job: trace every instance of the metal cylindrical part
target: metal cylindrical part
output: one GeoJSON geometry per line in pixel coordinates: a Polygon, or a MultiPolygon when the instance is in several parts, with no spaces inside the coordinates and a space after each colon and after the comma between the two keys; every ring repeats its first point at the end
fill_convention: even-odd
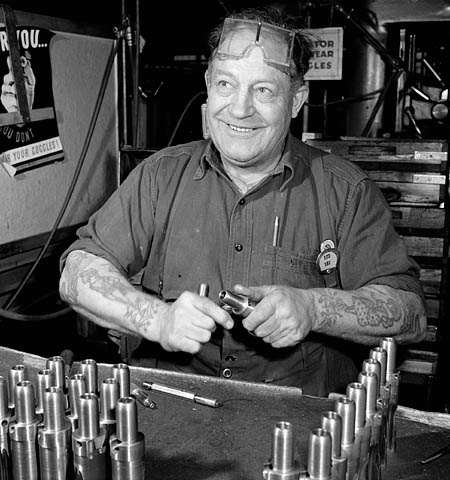
{"type": "Polygon", "coordinates": [[[145,464],[144,460],[145,452],[145,443],[143,434],[138,432],[137,409],[136,400],[132,397],[123,397],[118,400],[117,405],[116,417],[117,423],[117,433],[111,436],[110,445],[111,467],[113,480],[143,480],[145,475],[145,464]]]}
{"type": "Polygon", "coordinates": [[[361,372],[372,372],[376,374],[377,376],[377,380],[378,390],[379,392],[379,381],[381,374],[381,365],[379,361],[375,358],[368,358],[363,361],[362,368],[361,372]]]}
{"type": "Polygon", "coordinates": [[[35,412],[35,397],[32,382],[25,380],[17,383],[14,388],[15,396],[15,410],[16,414],[15,419],[9,424],[9,432],[11,448],[11,455],[13,478],[20,480],[37,480],[39,476],[37,457],[37,435],[40,418],[35,412]]]}
{"type": "Polygon", "coordinates": [[[309,439],[308,468],[309,478],[316,480],[326,480],[331,479],[331,459],[332,441],[330,432],[321,428],[318,428],[311,431],[309,439]]]}
{"type": "Polygon", "coordinates": [[[38,371],[37,376],[37,398],[36,413],[42,414],[44,410],[44,394],[46,389],[52,386],[56,386],[55,379],[55,371],[47,368],[42,370],[38,371]]]}
{"type": "Polygon", "coordinates": [[[380,347],[387,352],[386,375],[387,377],[393,374],[396,370],[397,343],[395,339],[391,337],[383,337],[380,343],[380,347]]]}
{"type": "Polygon", "coordinates": [[[366,414],[367,418],[371,418],[376,413],[377,409],[377,400],[379,393],[378,377],[376,373],[372,372],[361,372],[358,377],[358,382],[362,384],[366,387],[366,414]]]}
{"type": "Polygon", "coordinates": [[[54,385],[58,387],[66,388],[65,373],[65,364],[64,359],[60,356],[54,356],[47,359],[46,364],[47,369],[54,371],[55,381],[54,385]]]}
{"type": "Polygon", "coordinates": [[[208,297],[209,293],[209,285],[205,283],[201,283],[199,286],[198,291],[199,296],[208,297]]]}
{"type": "Polygon", "coordinates": [[[15,417],[18,423],[22,423],[25,424],[29,423],[34,422],[37,417],[35,411],[35,398],[34,389],[32,384],[29,380],[25,380],[17,383],[14,390],[15,392],[15,417]]]}
{"type": "Polygon", "coordinates": [[[378,360],[380,364],[380,375],[379,379],[380,395],[381,393],[381,388],[385,385],[386,381],[387,361],[387,354],[386,350],[380,347],[375,347],[370,350],[369,357],[378,360]]]}
{"type": "Polygon", "coordinates": [[[8,428],[11,417],[11,413],[8,404],[8,391],[6,379],[0,375],[0,454],[4,451],[9,452],[8,428]]]}
{"type": "Polygon", "coordinates": [[[293,468],[294,462],[293,425],[288,422],[279,422],[275,425],[273,433],[272,457],[273,470],[288,471],[293,468]]]}
{"type": "Polygon", "coordinates": [[[64,407],[64,396],[62,386],[51,386],[46,389],[44,393],[44,430],[55,431],[63,429],[66,425],[66,421],[64,407]]]}
{"type": "Polygon", "coordinates": [[[138,431],[137,414],[137,408],[135,399],[131,397],[125,397],[118,400],[117,405],[116,419],[117,423],[117,436],[120,441],[128,443],[132,443],[136,440],[138,431]]]}
{"type": "Polygon", "coordinates": [[[2,376],[0,376],[0,419],[2,419],[10,416],[10,413],[8,401],[8,387],[6,379],[2,376]]]}
{"type": "Polygon", "coordinates": [[[221,302],[231,308],[233,313],[240,316],[245,317],[249,315],[253,310],[256,304],[247,297],[235,294],[227,290],[223,290],[219,292],[219,298],[221,302]]]}
{"type": "Polygon", "coordinates": [[[359,382],[353,382],[348,385],[346,391],[346,396],[351,399],[355,402],[355,429],[361,428],[365,426],[366,422],[366,412],[367,394],[365,385],[359,382]]]}
{"type": "Polygon", "coordinates": [[[77,373],[73,375],[69,378],[68,385],[68,389],[70,412],[67,417],[71,425],[72,432],[74,432],[78,427],[79,405],[81,396],[86,393],[86,386],[85,375],[77,373]]]}
{"type": "Polygon", "coordinates": [[[131,391],[130,382],[130,373],[129,366],[123,363],[119,363],[112,366],[112,377],[119,382],[119,398],[126,397],[130,396],[131,391]]]}
{"type": "Polygon", "coordinates": [[[14,365],[9,371],[9,408],[13,409],[15,406],[15,387],[17,383],[22,381],[27,380],[27,371],[25,365],[14,365]]]}
{"type": "Polygon", "coordinates": [[[51,386],[46,389],[44,395],[44,422],[43,427],[39,429],[38,433],[39,455],[39,460],[41,480],[64,480],[68,478],[70,465],[69,461],[71,434],[71,429],[70,424],[65,417],[65,412],[66,398],[63,391],[63,387],[59,386],[51,386]]]}
{"type": "Polygon", "coordinates": [[[72,435],[72,439],[73,461],[76,478],[81,478],[84,480],[106,480],[109,476],[109,471],[106,459],[107,445],[107,439],[106,430],[99,425],[99,414],[98,397],[92,393],[85,393],[80,397],[78,427],[72,435]]]}
{"type": "Polygon", "coordinates": [[[99,404],[98,397],[94,394],[88,392],[80,396],[79,411],[79,434],[81,438],[86,438],[91,439],[96,437],[99,433],[99,404]]]}
{"type": "Polygon", "coordinates": [[[98,395],[98,369],[97,362],[92,359],[85,359],[80,362],[79,367],[79,372],[85,376],[86,382],[86,393],[92,393],[98,395]]]}
{"type": "Polygon", "coordinates": [[[101,383],[100,406],[100,424],[106,428],[109,434],[113,433],[116,428],[116,406],[119,399],[120,387],[119,382],[114,378],[107,378],[101,383]]]}
{"type": "Polygon", "coordinates": [[[355,402],[351,399],[347,397],[341,397],[336,400],[335,405],[335,411],[341,416],[342,422],[342,426],[341,447],[345,447],[354,443],[355,433],[355,402]]]}
{"type": "Polygon", "coordinates": [[[333,411],[327,411],[322,414],[321,423],[321,428],[329,432],[331,436],[332,444],[332,452],[331,450],[332,459],[337,459],[341,457],[341,447],[342,425],[342,420],[340,416],[337,412],[333,411]]]}

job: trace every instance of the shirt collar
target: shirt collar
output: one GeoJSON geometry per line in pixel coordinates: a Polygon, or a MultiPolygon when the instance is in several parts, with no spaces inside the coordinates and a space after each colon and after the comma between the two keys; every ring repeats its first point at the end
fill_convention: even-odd
{"type": "MultiPolygon", "coordinates": [[[[285,146],[281,160],[275,169],[273,175],[281,173],[285,173],[285,177],[281,189],[285,187],[293,177],[295,168],[300,166],[294,163],[296,142],[294,141],[294,137],[289,133],[287,137],[285,146]]],[[[220,154],[210,139],[208,140],[209,144],[204,149],[203,153],[200,158],[199,165],[194,174],[194,180],[201,180],[205,175],[208,167],[212,167],[221,170],[223,169],[220,159],[220,154]]]]}

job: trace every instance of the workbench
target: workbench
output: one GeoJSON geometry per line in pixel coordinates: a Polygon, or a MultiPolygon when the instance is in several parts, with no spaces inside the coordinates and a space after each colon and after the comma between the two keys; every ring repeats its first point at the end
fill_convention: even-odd
{"type": "MultiPolygon", "coordinates": [[[[156,392],[149,392],[157,408],[153,409],[138,406],[138,428],[145,436],[145,447],[146,479],[161,480],[261,480],[263,468],[271,456],[273,430],[276,423],[282,421],[291,422],[294,430],[296,459],[302,464],[307,465],[308,441],[311,430],[319,427],[322,412],[334,409],[334,399],[304,396],[299,388],[274,386],[144,368],[130,367],[131,383],[140,386],[143,381],[155,382],[190,391],[200,395],[217,399],[222,405],[216,408],[200,405],[187,400],[172,397],[156,392]]],[[[450,442],[450,414],[425,412],[399,407],[396,414],[397,435],[396,450],[388,453],[387,464],[382,471],[382,479],[431,480],[450,478],[450,454],[426,465],[421,465],[419,461],[450,442]]],[[[9,369],[15,365],[22,364],[26,366],[31,380],[39,370],[45,367],[46,359],[35,355],[0,347],[0,375],[7,379],[9,369]]],[[[112,365],[98,363],[99,381],[111,376],[112,365]]],[[[72,365],[72,372],[76,374],[77,362],[72,365]]]]}

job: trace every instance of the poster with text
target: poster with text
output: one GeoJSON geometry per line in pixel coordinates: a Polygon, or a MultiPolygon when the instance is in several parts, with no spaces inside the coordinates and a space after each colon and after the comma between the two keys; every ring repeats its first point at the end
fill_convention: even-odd
{"type": "Polygon", "coordinates": [[[45,29],[27,26],[17,26],[17,37],[20,54],[20,61],[23,71],[26,96],[30,111],[45,112],[42,119],[25,123],[16,123],[10,124],[5,114],[19,112],[17,94],[11,65],[10,52],[6,28],[0,28],[0,78],[2,82],[0,100],[0,161],[9,175],[13,176],[24,171],[39,167],[63,158],[63,150],[60,139],[54,109],[50,52],[50,43],[54,33],[45,29]]]}

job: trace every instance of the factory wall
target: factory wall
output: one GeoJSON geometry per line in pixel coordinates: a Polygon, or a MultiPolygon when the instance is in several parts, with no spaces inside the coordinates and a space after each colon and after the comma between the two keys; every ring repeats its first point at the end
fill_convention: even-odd
{"type": "MultiPolygon", "coordinates": [[[[102,78],[113,43],[112,39],[53,30],[52,25],[60,26],[50,18],[33,15],[31,20],[42,24],[37,26],[47,28],[55,33],[50,45],[54,101],[59,132],[64,152],[64,160],[21,173],[12,177],[0,166],[0,245],[50,231],[59,212],[74,174],[98,95],[102,78]]],[[[98,208],[117,185],[118,136],[117,131],[117,95],[115,66],[112,71],[98,120],[75,191],[60,227],[83,223],[93,211],[98,208]]],[[[23,14],[17,21],[29,25],[30,18],[23,14]]]]}

